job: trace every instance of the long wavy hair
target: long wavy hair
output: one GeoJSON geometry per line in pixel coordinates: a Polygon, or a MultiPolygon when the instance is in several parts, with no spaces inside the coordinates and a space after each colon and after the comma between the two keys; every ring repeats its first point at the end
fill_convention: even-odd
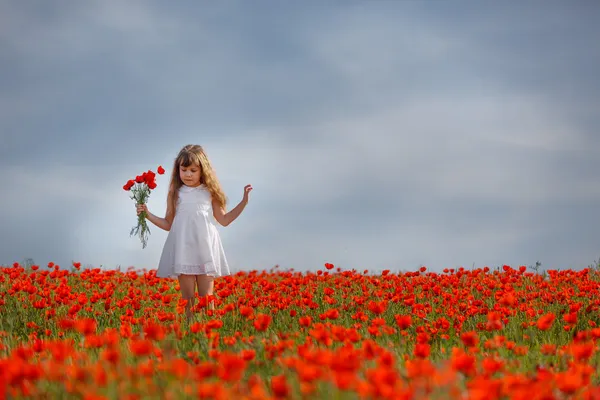
{"type": "Polygon", "coordinates": [[[216,201],[224,210],[226,206],[227,200],[209,160],[203,148],[199,145],[192,145],[191,144],[183,147],[175,159],[172,171],[169,192],[170,204],[174,213],[173,217],[176,212],[176,207],[178,199],[179,190],[184,184],[180,177],[179,166],[187,167],[194,165],[200,168],[200,184],[204,184],[211,194],[212,199],[216,201]]]}

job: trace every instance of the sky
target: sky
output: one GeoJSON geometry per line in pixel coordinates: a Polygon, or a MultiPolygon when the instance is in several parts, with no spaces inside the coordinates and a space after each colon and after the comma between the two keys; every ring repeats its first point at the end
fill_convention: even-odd
{"type": "Polygon", "coordinates": [[[134,202],[121,187],[129,179],[161,164],[168,172],[159,178],[148,204],[150,211],[164,217],[168,179],[176,153],[187,143],[204,146],[232,207],[242,199],[244,184],[254,185],[247,208],[231,226],[218,228],[232,272],[255,269],[319,270],[326,261],[342,268],[373,271],[459,268],[535,265],[539,261],[545,269],[580,269],[600,259],[600,89],[599,2],[591,1],[476,2],[472,1],[321,1],[285,2],[269,1],[179,2],[98,0],[85,2],[4,0],[0,4],[0,217],[3,233],[0,243],[0,265],[31,259],[42,266],[51,261],[67,268],[74,260],[88,267],[156,269],[167,233],[152,225],[147,248],[128,234],[137,221],[134,202]]]}

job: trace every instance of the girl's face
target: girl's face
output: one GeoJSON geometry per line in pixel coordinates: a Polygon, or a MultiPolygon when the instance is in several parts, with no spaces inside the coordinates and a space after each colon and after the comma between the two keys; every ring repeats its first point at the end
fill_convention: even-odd
{"type": "Polygon", "coordinates": [[[200,167],[193,164],[187,167],[180,165],[179,170],[180,178],[186,186],[196,187],[195,186],[200,186],[201,171],[200,167]]]}

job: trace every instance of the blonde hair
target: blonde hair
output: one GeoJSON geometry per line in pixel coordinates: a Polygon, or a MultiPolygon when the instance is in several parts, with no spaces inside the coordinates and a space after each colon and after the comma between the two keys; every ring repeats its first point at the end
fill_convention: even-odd
{"type": "Polygon", "coordinates": [[[218,205],[225,209],[227,200],[209,160],[201,145],[190,145],[185,146],[181,149],[174,162],[171,178],[169,193],[170,204],[175,214],[179,190],[184,184],[180,177],[179,166],[187,167],[194,165],[200,168],[200,184],[204,184],[211,194],[212,199],[216,201],[218,205]]]}

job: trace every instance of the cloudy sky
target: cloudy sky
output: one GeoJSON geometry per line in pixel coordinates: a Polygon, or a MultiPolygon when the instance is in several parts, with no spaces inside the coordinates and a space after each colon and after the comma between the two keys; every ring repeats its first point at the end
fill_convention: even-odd
{"type": "MultiPolygon", "coordinates": [[[[582,268],[600,258],[600,91],[599,2],[590,1],[489,2],[395,1],[281,2],[275,1],[175,2],[145,1],[37,1],[7,0],[0,2],[0,217],[3,233],[0,243],[0,265],[31,258],[38,264],[81,262],[89,266],[156,268],[167,233],[153,226],[147,249],[128,233],[137,220],[133,202],[121,188],[127,179],[162,164],[169,174],[177,151],[188,142],[204,145],[233,207],[240,200],[244,184],[254,184],[250,204],[238,220],[220,231],[232,270],[288,268],[316,270],[329,261],[344,268],[413,270],[424,264],[433,270],[457,267],[542,264],[545,268],[582,268]]],[[[149,200],[150,211],[164,216],[168,178],[164,175],[149,200]]]]}

